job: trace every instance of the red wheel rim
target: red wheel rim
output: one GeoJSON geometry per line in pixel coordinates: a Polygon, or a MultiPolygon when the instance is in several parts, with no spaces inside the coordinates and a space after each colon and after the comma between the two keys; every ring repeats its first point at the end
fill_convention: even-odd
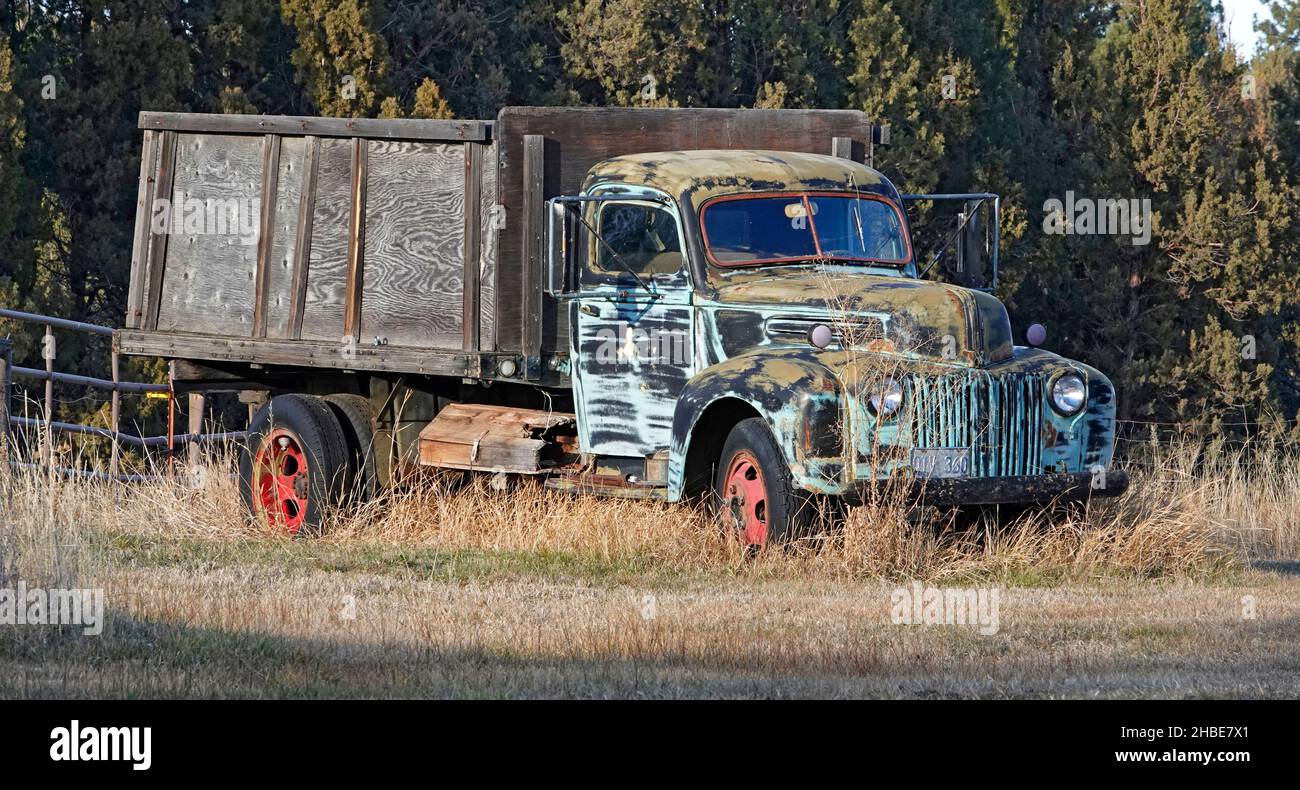
{"type": "Polygon", "coordinates": [[[767,493],[762,469],[755,458],[748,451],[741,451],[733,457],[724,480],[724,510],[734,527],[743,534],[746,544],[750,546],[764,546],[768,538],[768,520],[767,493]]]}
{"type": "Polygon", "coordinates": [[[257,456],[254,471],[255,486],[259,506],[272,526],[296,535],[301,528],[307,513],[309,484],[307,460],[295,437],[283,430],[275,430],[267,438],[257,456]]]}

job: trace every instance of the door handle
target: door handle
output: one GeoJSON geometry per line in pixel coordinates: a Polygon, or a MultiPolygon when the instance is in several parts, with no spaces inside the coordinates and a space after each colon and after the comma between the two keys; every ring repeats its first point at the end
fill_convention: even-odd
{"type": "Polygon", "coordinates": [[[600,317],[600,312],[597,308],[587,304],[580,304],[578,308],[580,312],[593,317],[600,317]]]}

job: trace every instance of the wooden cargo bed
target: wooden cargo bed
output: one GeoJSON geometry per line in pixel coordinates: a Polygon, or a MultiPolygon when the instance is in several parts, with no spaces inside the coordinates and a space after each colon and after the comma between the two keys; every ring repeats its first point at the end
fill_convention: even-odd
{"type": "Polygon", "coordinates": [[[494,378],[496,355],[518,355],[520,375],[561,383],[541,360],[568,350],[564,311],[542,293],[545,201],[552,196],[577,192],[589,167],[611,156],[661,150],[744,148],[832,153],[870,160],[872,126],[856,111],[505,108],[495,122],[311,118],[144,112],[139,119],[144,134],[126,328],[116,339],[122,352],[190,359],[494,378]]]}

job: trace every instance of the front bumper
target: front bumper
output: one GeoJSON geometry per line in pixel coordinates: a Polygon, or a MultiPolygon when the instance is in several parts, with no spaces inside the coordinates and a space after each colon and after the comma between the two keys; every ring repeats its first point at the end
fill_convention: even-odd
{"type": "MultiPolygon", "coordinates": [[[[902,483],[910,487],[906,497],[921,504],[942,507],[968,505],[1025,504],[1085,500],[1091,497],[1114,497],[1127,490],[1129,482],[1127,473],[1120,470],[1107,470],[1099,486],[1094,486],[1094,475],[1088,472],[976,478],[934,478],[909,480],[902,483]]],[[[851,505],[860,504],[900,481],[881,480],[859,482],[844,499],[851,505]]]]}

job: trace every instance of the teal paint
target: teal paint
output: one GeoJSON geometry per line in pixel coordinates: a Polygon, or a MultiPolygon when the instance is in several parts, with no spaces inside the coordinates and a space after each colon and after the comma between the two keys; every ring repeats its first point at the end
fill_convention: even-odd
{"type": "MultiPolygon", "coordinates": [[[[815,263],[722,271],[703,263],[696,210],[700,201],[723,193],[787,189],[791,186],[707,172],[711,161],[696,155],[660,168],[653,154],[596,167],[587,187],[592,191],[625,190],[630,198],[652,193],[666,202],[678,222],[686,258],[681,280],[660,287],[653,298],[622,282],[610,294],[592,286],[576,300],[593,307],[602,298],[615,312],[569,312],[574,338],[574,391],[583,450],[633,456],[669,448],[668,499],[679,500],[686,489],[688,457],[701,440],[697,423],[713,408],[736,409],[762,417],[773,433],[797,484],[808,491],[845,496],[863,483],[911,475],[913,448],[969,449],[974,481],[1080,475],[1111,464],[1115,435],[1115,394],[1111,382],[1096,369],[1042,350],[1014,346],[1005,306],[986,293],[916,278],[914,265],[896,268],[815,263]],[[586,343],[604,323],[614,320],[683,330],[690,336],[691,359],[668,371],[632,366],[619,370],[592,360],[586,343]],[[1062,416],[1050,406],[1050,386],[1056,376],[1075,371],[1088,383],[1088,401],[1079,415],[1062,416]],[[853,343],[844,337],[823,351],[811,347],[796,329],[815,322],[873,328],[871,339],[853,343]],[[890,418],[876,418],[866,405],[873,387],[886,373],[903,386],[903,407],[890,418]]],[[[796,160],[768,162],[774,173],[806,167],[818,171],[819,189],[835,189],[827,180],[846,164],[805,154],[796,160]]],[[[885,197],[897,196],[891,184],[879,176],[871,188],[885,197]]],[[[719,158],[718,167],[741,167],[748,159],[739,155],[719,158]]]]}

